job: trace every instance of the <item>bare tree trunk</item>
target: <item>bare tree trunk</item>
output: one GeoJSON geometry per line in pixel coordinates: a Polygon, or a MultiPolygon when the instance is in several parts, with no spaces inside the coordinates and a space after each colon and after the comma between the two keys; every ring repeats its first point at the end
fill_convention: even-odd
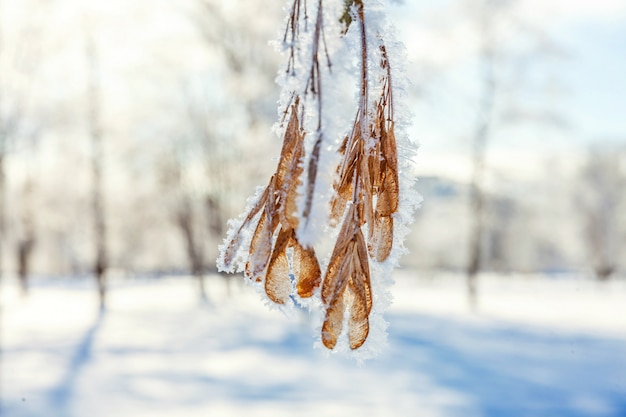
{"type": "MultiPolygon", "coordinates": [[[[197,10],[192,16],[212,55],[217,47],[222,54],[234,81],[227,86],[235,96],[248,95],[246,81],[251,75],[248,63],[251,59],[255,60],[255,68],[260,71],[254,75],[257,84],[274,86],[275,66],[273,60],[257,54],[260,43],[256,31],[249,25],[241,27],[241,22],[232,20],[221,8],[218,1],[210,0],[196,0],[197,10]]],[[[194,114],[191,110],[192,124],[197,125],[198,137],[202,138],[207,165],[208,193],[206,203],[209,237],[213,243],[220,242],[225,232],[224,227],[226,220],[237,214],[234,210],[231,190],[234,178],[239,176],[240,172],[232,172],[232,166],[237,166],[228,161],[237,161],[239,157],[233,157],[233,145],[224,139],[206,123],[207,114],[194,114]]],[[[252,136],[261,123],[260,109],[268,96],[256,94],[248,99],[246,108],[249,121],[247,128],[252,136]]],[[[207,250],[208,259],[214,260],[217,256],[217,243],[207,250]]],[[[228,293],[230,296],[233,279],[223,273],[228,293]]],[[[241,153],[241,149],[236,149],[237,153],[241,153]]],[[[238,280],[233,281],[237,283],[242,283],[238,280]]]]}
{"type": "Polygon", "coordinates": [[[189,262],[191,273],[197,278],[199,286],[200,296],[202,300],[206,300],[207,298],[204,280],[204,259],[201,248],[198,247],[198,244],[194,230],[194,218],[191,203],[186,199],[180,206],[177,219],[184,240],[189,262]]]}
{"type": "MultiPolygon", "coordinates": [[[[6,147],[6,140],[3,122],[2,118],[0,116],[0,285],[3,277],[3,244],[5,237],[5,200],[6,196],[5,167],[4,163],[6,147]]],[[[2,360],[4,355],[0,355],[0,394],[4,391],[3,378],[4,365],[2,360]]],[[[0,59],[3,55],[3,36],[2,27],[0,24],[0,59]]],[[[3,97],[2,90],[2,73],[0,70],[0,104],[2,104],[3,97]]],[[[0,415],[2,415],[4,407],[2,395],[0,395],[0,415]]],[[[0,0],[0,17],[3,17],[3,1],[0,0]]],[[[3,340],[2,335],[2,331],[0,331],[0,347],[1,349],[3,340]]]]}
{"type": "Polygon", "coordinates": [[[103,177],[103,150],[102,144],[100,83],[98,77],[98,71],[99,67],[97,53],[92,33],[87,28],[86,37],[86,54],[88,69],[88,121],[92,145],[92,159],[91,163],[92,175],[92,209],[95,245],[95,254],[93,270],[97,282],[100,308],[104,310],[106,303],[106,273],[108,265],[107,246],[107,231],[105,217],[103,177]]]}
{"type": "MultiPolygon", "coordinates": [[[[28,116],[29,104],[33,99],[30,95],[33,84],[33,72],[38,65],[41,35],[37,22],[27,19],[22,26],[20,34],[13,42],[19,42],[19,45],[14,45],[13,52],[15,62],[10,71],[0,71],[0,80],[0,102],[8,98],[3,105],[3,113],[0,120],[0,278],[3,272],[4,252],[4,245],[9,246],[7,236],[7,206],[6,202],[7,194],[7,174],[5,165],[10,141],[14,140],[16,134],[20,134],[23,127],[31,131],[30,136],[40,128],[35,118],[29,118],[29,123],[22,124],[25,115],[28,116]]],[[[26,201],[21,219],[23,230],[22,236],[18,240],[18,276],[25,292],[27,286],[28,266],[35,240],[33,226],[34,219],[30,197],[33,185],[32,180],[29,176],[25,184],[24,197],[26,201]]],[[[0,26],[0,58],[4,58],[3,40],[2,31],[0,26]]],[[[3,2],[0,0],[0,17],[2,12],[3,2]]],[[[22,136],[22,140],[27,138],[22,136]]]]}
{"type": "Polygon", "coordinates": [[[28,292],[29,285],[28,280],[30,268],[30,262],[31,256],[34,246],[34,237],[31,235],[19,240],[18,245],[17,251],[18,263],[18,275],[21,289],[23,294],[26,295],[28,292]]]}
{"type": "MultiPolygon", "coordinates": [[[[218,197],[208,196],[206,200],[206,209],[208,222],[209,236],[218,238],[224,235],[226,231],[224,227],[227,218],[224,207],[227,202],[226,202],[224,197],[225,193],[221,192],[218,197]]],[[[229,298],[232,294],[232,278],[225,274],[221,274],[224,280],[226,287],[226,293],[229,298]]],[[[226,175],[224,175],[224,184],[227,182],[226,175]]]]}
{"type": "Polygon", "coordinates": [[[596,278],[600,281],[608,281],[618,268],[620,232],[619,219],[619,209],[623,186],[623,181],[621,177],[619,156],[608,150],[590,152],[584,174],[583,181],[587,187],[582,200],[586,205],[584,214],[585,218],[585,240],[588,248],[590,262],[596,278]]]}
{"type": "Polygon", "coordinates": [[[2,127],[0,125],[0,281],[3,277],[4,268],[4,243],[6,239],[6,188],[5,161],[5,143],[6,139],[1,131],[2,127]]]}
{"type": "Polygon", "coordinates": [[[482,37],[484,42],[481,57],[481,85],[482,91],[478,110],[478,116],[473,143],[473,171],[470,192],[470,203],[471,221],[469,243],[469,254],[467,270],[467,280],[468,302],[472,311],[476,311],[478,307],[477,277],[480,270],[483,251],[483,241],[485,225],[485,211],[486,199],[484,187],[485,158],[490,135],[496,87],[496,82],[494,74],[494,63],[493,42],[490,38],[490,21],[489,11],[485,9],[481,23],[482,37]]]}
{"type": "MultiPolygon", "coordinates": [[[[6,232],[5,223],[6,191],[5,162],[7,135],[6,137],[4,122],[0,116],[0,281],[2,280],[4,269],[3,255],[5,236],[6,232]]],[[[3,53],[3,40],[4,42],[2,27],[0,25],[0,64],[3,53]]],[[[0,71],[0,103],[1,105],[3,100],[2,81],[2,76],[0,71]]],[[[3,1],[0,0],[0,18],[3,14],[3,1]]]]}
{"type": "Polygon", "coordinates": [[[34,184],[31,178],[27,178],[23,188],[21,211],[21,230],[17,242],[17,253],[18,277],[23,295],[27,295],[29,287],[29,276],[31,260],[36,241],[34,228],[33,201],[34,184]]]}

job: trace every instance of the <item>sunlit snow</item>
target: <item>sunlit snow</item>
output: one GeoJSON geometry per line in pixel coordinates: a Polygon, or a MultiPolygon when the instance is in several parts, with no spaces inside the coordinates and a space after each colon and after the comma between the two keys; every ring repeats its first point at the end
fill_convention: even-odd
{"type": "Polygon", "coordinates": [[[583,279],[535,276],[485,277],[479,315],[469,316],[460,276],[416,277],[411,273],[399,272],[394,290],[396,301],[386,317],[390,323],[388,348],[376,359],[361,364],[313,348],[312,323],[304,312],[290,319],[278,311],[265,308],[251,288],[239,285],[241,278],[235,276],[227,287],[225,278],[213,276],[208,279],[209,303],[200,303],[194,281],[185,277],[114,281],[110,296],[110,308],[99,314],[95,292],[89,281],[66,279],[37,280],[28,298],[22,298],[10,279],[2,283],[2,415],[14,417],[47,416],[255,416],[604,416],[622,417],[626,411],[626,285],[619,281],[603,286],[583,279]]]}

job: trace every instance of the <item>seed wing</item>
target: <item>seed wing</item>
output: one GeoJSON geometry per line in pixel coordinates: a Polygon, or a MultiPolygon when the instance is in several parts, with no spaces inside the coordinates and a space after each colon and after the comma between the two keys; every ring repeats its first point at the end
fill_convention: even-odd
{"type": "Polygon", "coordinates": [[[384,262],[390,255],[393,243],[393,218],[380,216],[375,216],[375,223],[372,228],[373,232],[370,239],[368,247],[370,256],[378,262],[384,262]]]}
{"type": "Polygon", "coordinates": [[[289,265],[286,251],[292,238],[292,230],[283,230],[279,232],[274,249],[271,256],[266,276],[265,285],[265,291],[268,297],[274,302],[278,304],[285,304],[289,298],[291,291],[291,283],[289,277],[289,265]]]}
{"type": "Polygon", "coordinates": [[[343,319],[345,311],[344,293],[342,292],[326,310],[325,320],[322,326],[322,341],[326,348],[331,349],[335,347],[343,326],[343,319]]]}
{"type": "Polygon", "coordinates": [[[294,238],[293,243],[294,274],[298,277],[297,286],[298,295],[303,298],[307,298],[312,296],[316,288],[320,287],[321,281],[321,270],[315,252],[313,248],[305,248],[294,238]]]}
{"type": "Polygon", "coordinates": [[[261,281],[269,259],[272,249],[272,238],[273,232],[272,223],[272,216],[267,204],[265,209],[260,218],[251,241],[248,260],[245,269],[246,276],[250,279],[259,282],[261,281]]]}
{"type": "Polygon", "coordinates": [[[228,243],[222,255],[223,264],[228,272],[233,272],[234,268],[233,262],[236,257],[240,247],[243,242],[243,239],[241,235],[242,230],[246,228],[259,211],[268,203],[269,187],[266,187],[264,191],[257,201],[251,209],[239,228],[234,234],[228,243]]]}

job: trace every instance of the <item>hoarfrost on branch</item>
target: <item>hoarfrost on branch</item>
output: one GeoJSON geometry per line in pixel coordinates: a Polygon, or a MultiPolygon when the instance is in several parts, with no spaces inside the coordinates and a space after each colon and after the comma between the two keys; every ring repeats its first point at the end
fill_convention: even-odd
{"type": "Polygon", "coordinates": [[[295,301],[321,311],[321,342],[327,349],[354,352],[360,358],[372,357],[386,340],[386,323],[381,315],[390,303],[391,272],[405,250],[403,242],[419,199],[414,193],[410,163],[416,147],[406,136],[405,127],[408,122],[403,104],[402,45],[395,41],[385,14],[386,2],[373,0],[318,0],[314,6],[305,0],[288,0],[284,33],[277,45],[287,59],[277,80],[282,88],[276,130],[283,142],[277,168],[265,187],[261,187],[238,219],[231,222],[217,264],[220,271],[233,272],[243,271],[247,281],[253,284],[274,304],[287,307],[295,301]],[[314,248],[332,235],[332,252],[322,259],[314,248]],[[351,94],[346,84],[354,86],[351,94]]]}

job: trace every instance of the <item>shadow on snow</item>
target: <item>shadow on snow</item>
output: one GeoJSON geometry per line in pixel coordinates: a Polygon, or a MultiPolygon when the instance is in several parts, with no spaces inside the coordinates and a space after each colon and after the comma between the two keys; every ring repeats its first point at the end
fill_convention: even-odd
{"type": "Polygon", "coordinates": [[[82,371],[92,358],[92,350],[94,346],[94,341],[97,334],[102,325],[106,310],[100,309],[95,322],[87,331],[82,339],[81,339],[71,357],[66,369],[66,373],[60,381],[49,393],[49,402],[51,410],[55,410],[55,414],[59,416],[68,416],[72,414],[70,408],[77,386],[77,381],[82,371]]]}
{"type": "Polygon", "coordinates": [[[396,315],[389,316],[391,350],[386,359],[393,359],[392,367],[410,368],[412,372],[427,374],[436,383],[464,394],[473,405],[473,410],[449,410],[449,415],[467,416],[476,415],[487,417],[539,417],[626,416],[626,345],[623,341],[576,335],[556,334],[552,332],[490,324],[488,326],[414,314],[396,315]]]}

